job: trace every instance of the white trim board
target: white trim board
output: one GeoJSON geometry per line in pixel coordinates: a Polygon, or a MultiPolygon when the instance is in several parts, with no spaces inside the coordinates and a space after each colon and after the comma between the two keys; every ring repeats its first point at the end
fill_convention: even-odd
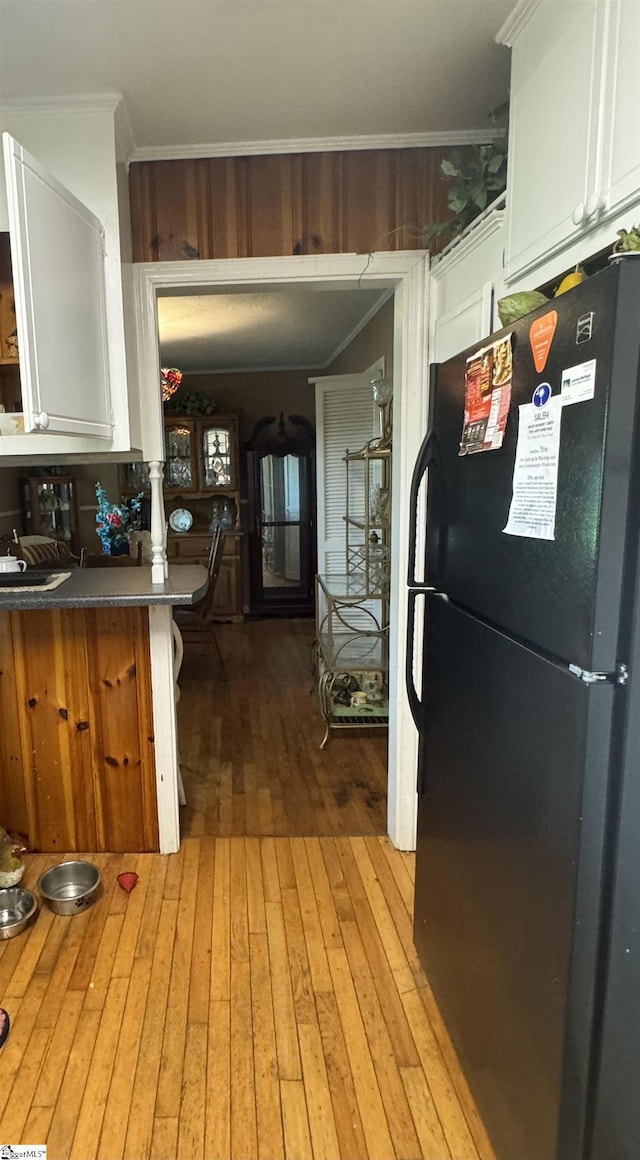
{"type": "MultiPolygon", "coordinates": [[[[395,846],[406,850],[415,848],[417,803],[416,792],[417,737],[404,687],[404,661],[407,607],[406,584],[409,518],[408,501],[412,467],[426,427],[427,405],[427,316],[428,298],[427,255],[416,250],[368,255],[326,255],[152,263],[133,266],[139,326],[139,363],[145,430],[144,460],[164,459],[163,417],[158,389],[159,363],[156,297],[159,290],[192,288],[194,294],[203,288],[244,286],[260,289],[273,286],[320,285],[325,289],[346,289],[368,286],[393,289],[395,298],[394,351],[392,374],[395,383],[393,409],[394,443],[392,493],[392,570],[391,601],[395,612],[390,642],[392,668],[390,679],[392,698],[389,732],[388,833],[395,846]]],[[[178,833],[177,785],[159,796],[160,833],[178,833]]],[[[321,719],[318,713],[318,732],[321,737],[321,719]]],[[[158,710],[154,688],[154,713],[158,710]]]]}
{"type": "Polygon", "coordinates": [[[401,149],[435,147],[451,147],[473,144],[485,144],[503,137],[504,130],[488,129],[479,130],[462,130],[313,138],[263,140],[136,147],[131,158],[134,162],[151,161],[300,153],[401,149]]]}
{"type": "Polygon", "coordinates": [[[148,609],[151,676],[153,697],[152,703],[154,730],[155,768],[158,811],[159,849],[161,854],[178,852],[180,844],[180,832],[178,802],[178,771],[177,732],[174,679],[174,640],[172,628],[172,608],[167,605],[150,605],[148,609]]]}

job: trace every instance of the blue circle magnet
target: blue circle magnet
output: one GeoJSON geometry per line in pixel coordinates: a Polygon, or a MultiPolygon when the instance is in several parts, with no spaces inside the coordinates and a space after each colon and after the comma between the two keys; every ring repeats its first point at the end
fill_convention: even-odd
{"type": "Polygon", "coordinates": [[[535,407],[542,408],[548,404],[551,396],[551,386],[547,383],[541,383],[536,388],[532,396],[532,402],[535,407]]]}

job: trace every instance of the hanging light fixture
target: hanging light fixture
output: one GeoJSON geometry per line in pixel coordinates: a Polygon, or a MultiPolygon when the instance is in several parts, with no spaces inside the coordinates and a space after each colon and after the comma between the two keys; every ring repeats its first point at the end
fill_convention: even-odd
{"type": "Polygon", "coordinates": [[[176,368],[161,368],[161,394],[163,402],[167,402],[177,391],[182,381],[183,376],[183,372],[176,368]]]}

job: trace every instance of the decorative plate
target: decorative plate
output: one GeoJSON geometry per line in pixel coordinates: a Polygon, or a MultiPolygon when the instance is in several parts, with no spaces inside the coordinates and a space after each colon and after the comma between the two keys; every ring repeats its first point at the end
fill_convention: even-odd
{"type": "Polygon", "coordinates": [[[177,532],[188,532],[192,526],[193,522],[193,516],[187,509],[179,508],[173,511],[169,517],[169,524],[172,529],[177,532]]]}

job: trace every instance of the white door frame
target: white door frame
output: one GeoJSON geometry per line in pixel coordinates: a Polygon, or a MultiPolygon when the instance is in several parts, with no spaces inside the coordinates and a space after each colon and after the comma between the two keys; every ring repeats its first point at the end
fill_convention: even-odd
{"type": "MultiPolygon", "coordinates": [[[[394,447],[392,475],[392,566],[391,587],[392,629],[390,639],[390,699],[387,832],[396,847],[407,850],[415,848],[417,805],[416,789],[417,737],[405,691],[404,673],[407,602],[406,589],[409,516],[409,490],[413,464],[426,427],[428,374],[427,339],[428,297],[428,259],[424,251],[413,250],[363,255],[332,255],[165,262],[134,265],[139,337],[139,366],[143,423],[143,447],[145,460],[164,460],[163,416],[158,386],[160,374],[156,299],[158,290],[192,288],[194,295],[210,288],[239,287],[256,291],[276,286],[316,286],[323,289],[393,288],[395,305],[393,372],[394,390],[393,413],[394,447]]],[[[160,828],[176,829],[177,793],[169,778],[158,779],[158,805],[160,828]]]]}

